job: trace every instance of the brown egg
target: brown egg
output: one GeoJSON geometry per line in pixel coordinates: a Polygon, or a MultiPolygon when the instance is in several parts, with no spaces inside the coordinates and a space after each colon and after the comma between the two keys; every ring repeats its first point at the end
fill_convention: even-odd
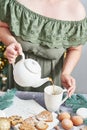
{"type": "Polygon", "coordinates": [[[79,125],[83,124],[83,120],[81,116],[72,116],[71,119],[73,123],[75,126],[79,126],[79,125]]]}
{"type": "Polygon", "coordinates": [[[61,123],[61,126],[66,130],[70,130],[73,126],[73,122],[69,119],[63,119],[61,123]]]}
{"type": "Polygon", "coordinates": [[[66,119],[70,119],[70,114],[67,112],[63,112],[59,114],[58,119],[61,121],[66,118],[66,119]]]}

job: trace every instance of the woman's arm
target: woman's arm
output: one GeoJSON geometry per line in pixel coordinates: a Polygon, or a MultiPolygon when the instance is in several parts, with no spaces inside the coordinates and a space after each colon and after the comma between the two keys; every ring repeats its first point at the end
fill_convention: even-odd
{"type": "MultiPolygon", "coordinates": [[[[61,77],[61,82],[64,87],[68,89],[69,95],[70,97],[75,91],[76,86],[76,82],[74,78],[74,77],[71,76],[71,73],[77,64],[80,58],[82,50],[82,45],[77,46],[79,47],[70,47],[67,51],[66,56],[63,67],[61,77]]],[[[80,0],[78,0],[76,5],[73,5],[72,2],[74,1],[71,1],[70,5],[72,6],[69,6],[70,8],[71,13],[75,16],[75,19],[80,20],[85,18],[86,16],[86,12],[84,7],[80,0]]]]}
{"type": "MultiPolygon", "coordinates": [[[[9,28],[7,24],[1,21],[0,22],[0,27],[9,28]]],[[[1,42],[1,38],[0,40],[1,42]]]]}
{"type": "Polygon", "coordinates": [[[9,28],[8,24],[4,22],[0,21],[0,27],[4,27],[9,28]]]}
{"type": "Polygon", "coordinates": [[[76,86],[76,84],[75,80],[71,75],[71,73],[77,64],[80,58],[82,50],[82,45],[77,46],[79,47],[72,47],[67,50],[66,56],[64,62],[63,69],[62,70],[61,79],[62,85],[68,89],[69,93],[69,95],[72,95],[75,90],[76,86]]]}
{"type": "Polygon", "coordinates": [[[0,31],[0,39],[7,47],[5,53],[6,56],[9,61],[9,63],[13,63],[15,60],[16,56],[22,53],[22,49],[21,45],[17,42],[15,38],[11,33],[8,26],[6,27],[1,25],[3,24],[1,22],[0,31]]]}
{"type": "Polygon", "coordinates": [[[12,43],[17,42],[15,38],[11,35],[9,28],[4,27],[0,27],[0,38],[3,43],[7,46],[11,44],[12,43]]]}
{"type": "Polygon", "coordinates": [[[67,50],[66,55],[64,62],[62,73],[63,74],[71,74],[71,73],[78,62],[80,58],[82,50],[82,45],[81,45],[77,47],[72,47],[67,50]]]}

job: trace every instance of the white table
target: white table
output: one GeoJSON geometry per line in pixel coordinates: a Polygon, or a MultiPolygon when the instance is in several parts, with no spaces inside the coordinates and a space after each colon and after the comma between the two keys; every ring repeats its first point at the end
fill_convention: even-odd
{"type": "MultiPolygon", "coordinates": [[[[44,99],[44,94],[41,92],[28,92],[22,91],[18,91],[17,90],[16,95],[19,99],[27,100],[31,100],[32,99],[36,101],[38,103],[43,107],[46,108],[45,106],[44,99]]],[[[59,108],[63,111],[68,111],[72,112],[72,109],[68,108],[63,105],[59,108]]],[[[73,127],[75,128],[71,130],[80,130],[79,126],[77,129],[77,127],[73,127]]],[[[87,97],[87,94],[82,94],[86,97],[87,97]]],[[[60,126],[60,130],[63,130],[65,129],[62,129],[60,126]]],[[[56,129],[51,129],[54,130],[56,129]]],[[[81,127],[82,127],[82,126],[81,125],[81,127]]]]}

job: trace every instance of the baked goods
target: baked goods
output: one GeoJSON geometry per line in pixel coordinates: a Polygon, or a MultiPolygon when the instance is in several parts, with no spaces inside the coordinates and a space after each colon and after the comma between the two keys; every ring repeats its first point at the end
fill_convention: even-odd
{"type": "Polygon", "coordinates": [[[61,121],[64,119],[70,119],[70,114],[67,112],[62,112],[58,115],[58,119],[61,121]]]}
{"type": "Polygon", "coordinates": [[[38,122],[34,116],[32,117],[26,118],[24,121],[25,123],[30,124],[34,126],[35,126],[35,123],[38,122]]]}
{"type": "Polygon", "coordinates": [[[46,110],[45,110],[41,112],[35,116],[30,117],[25,119],[19,127],[19,130],[47,130],[48,126],[47,122],[49,122],[53,121],[53,118],[52,113],[46,110]]]}
{"type": "Polygon", "coordinates": [[[48,128],[48,124],[44,121],[39,121],[33,116],[34,117],[30,117],[26,119],[25,119],[20,127],[22,128],[25,127],[26,124],[27,128],[30,127],[32,127],[32,129],[42,130],[46,130],[48,128]]]}
{"type": "Polygon", "coordinates": [[[53,118],[52,113],[46,110],[45,110],[41,112],[37,115],[36,116],[37,119],[41,121],[41,120],[47,122],[52,122],[53,120],[53,118]]]}
{"type": "Polygon", "coordinates": [[[71,120],[69,119],[63,119],[61,123],[62,127],[66,130],[70,130],[73,126],[73,124],[71,120]]]}
{"type": "Polygon", "coordinates": [[[38,121],[35,125],[35,127],[39,130],[46,130],[48,128],[48,124],[46,122],[42,121],[38,121]]]}
{"type": "Polygon", "coordinates": [[[10,127],[10,120],[9,122],[8,118],[0,117],[0,130],[10,130],[11,125],[10,127]]]}
{"type": "Polygon", "coordinates": [[[37,130],[33,125],[29,123],[24,122],[19,126],[19,130],[37,130]]]}
{"type": "Polygon", "coordinates": [[[8,118],[11,124],[11,126],[15,126],[16,125],[23,122],[23,120],[21,116],[15,115],[13,116],[11,116],[8,118]]]}
{"type": "Polygon", "coordinates": [[[77,126],[82,125],[83,124],[83,120],[81,116],[72,116],[71,119],[74,125],[77,126]]]}
{"type": "Polygon", "coordinates": [[[19,127],[19,130],[46,130],[48,128],[48,124],[47,123],[43,121],[39,121],[37,120],[33,117],[28,117],[30,118],[25,119],[19,127]]]}
{"type": "MultiPolygon", "coordinates": [[[[43,111],[36,115],[28,118],[27,117],[24,121],[22,117],[17,115],[13,115],[8,118],[9,123],[10,121],[11,126],[13,126],[17,125],[17,128],[19,128],[19,130],[47,130],[48,126],[47,122],[52,122],[53,121],[53,117],[52,113],[46,110],[43,111]]],[[[6,130],[8,130],[7,128],[6,130]]]]}

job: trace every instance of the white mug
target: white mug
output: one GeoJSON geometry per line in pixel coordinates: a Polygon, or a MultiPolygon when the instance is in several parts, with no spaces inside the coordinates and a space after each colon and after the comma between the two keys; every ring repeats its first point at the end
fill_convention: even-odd
{"type": "Polygon", "coordinates": [[[60,105],[61,105],[65,102],[68,97],[68,93],[64,99],[62,99],[63,97],[64,92],[68,92],[67,91],[66,89],[63,89],[59,86],[53,85],[55,86],[51,85],[46,87],[45,86],[44,93],[44,99],[45,105],[47,109],[48,110],[52,112],[54,111],[55,113],[56,111],[59,112],[59,109],[60,105]],[[55,94],[53,94],[53,93],[53,88],[54,86],[55,94]]]}

